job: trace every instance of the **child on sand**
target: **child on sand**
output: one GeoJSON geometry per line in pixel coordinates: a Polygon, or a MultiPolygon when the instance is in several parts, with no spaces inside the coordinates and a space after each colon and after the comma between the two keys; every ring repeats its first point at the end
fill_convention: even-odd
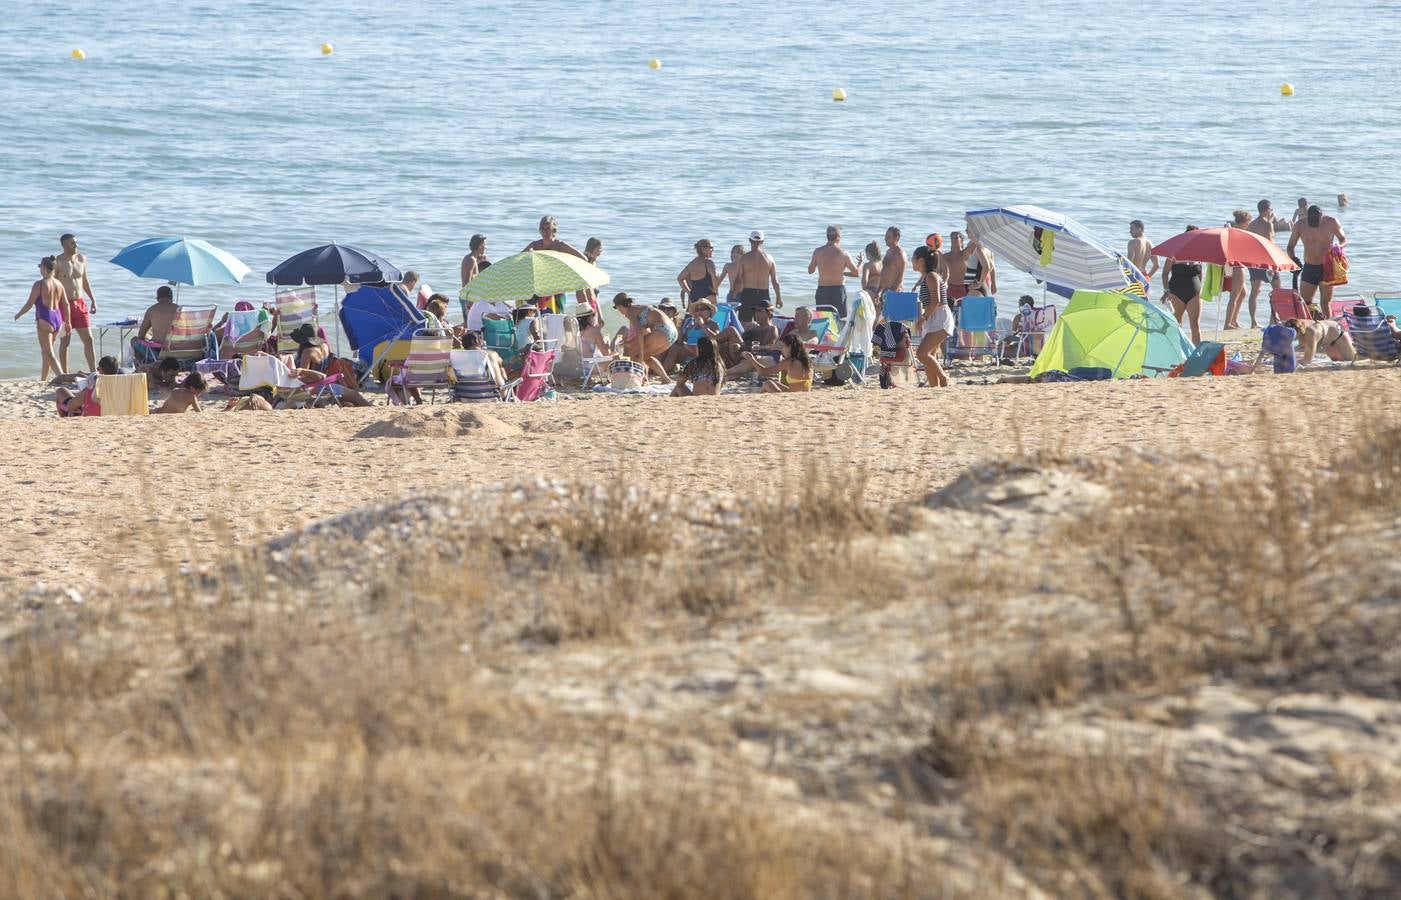
{"type": "Polygon", "coordinates": [[[207,387],[205,380],[199,372],[190,372],[182,383],[176,387],[166,399],[163,405],[152,412],[157,414],[170,413],[182,413],[189,411],[200,412],[199,396],[207,387]]]}

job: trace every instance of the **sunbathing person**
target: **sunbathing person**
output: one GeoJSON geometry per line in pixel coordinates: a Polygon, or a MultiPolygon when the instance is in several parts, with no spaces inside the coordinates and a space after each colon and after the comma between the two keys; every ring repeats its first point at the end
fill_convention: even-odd
{"type": "Polygon", "coordinates": [[[672,397],[697,396],[711,396],[719,394],[724,382],[726,373],[723,361],[720,357],[716,340],[711,335],[702,335],[696,344],[696,355],[685,364],[678,375],[675,387],[672,393],[672,397]]]}
{"type": "Polygon", "coordinates": [[[1330,319],[1319,321],[1312,321],[1293,318],[1287,320],[1282,324],[1297,331],[1297,339],[1302,355],[1298,361],[1299,365],[1309,365],[1316,353],[1321,351],[1331,360],[1339,362],[1351,362],[1356,360],[1357,353],[1349,334],[1337,321],[1330,319]]]}
{"type": "Polygon", "coordinates": [[[199,396],[204,392],[207,386],[203,377],[199,372],[191,372],[185,377],[184,381],[168,395],[163,405],[152,411],[156,414],[175,413],[183,413],[189,411],[200,412],[199,396]]]}
{"type": "Polygon", "coordinates": [[[229,398],[225,408],[228,411],[273,411],[273,405],[259,391],[242,397],[229,398]]]}
{"type": "Polygon", "coordinates": [[[782,354],[778,362],[773,364],[762,363],[752,354],[746,354],[745,358],[756,371],[765,376],[778,375],[777,380],[765,380],[762,390],[767,393],[809,392],[812,386],[813,376],[813,366],[806,348],[796,335],[790,334],[781,339],[782,354]]]}
{"type": "Polygon", "coordinates": [[[59,416],[64,417],[91,416],[100,415],[100,408],[94,397],[98,374],[113,375],[120,374],[117,362],[112,356],[105,356],[98,361],[97,372],[80,383],[75,391],[60,387],[55,391],[55,400],[59,416]]]}

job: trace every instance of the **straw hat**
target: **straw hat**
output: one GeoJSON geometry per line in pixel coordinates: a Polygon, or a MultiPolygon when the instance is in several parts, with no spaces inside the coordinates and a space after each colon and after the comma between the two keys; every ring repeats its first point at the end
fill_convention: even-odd
{"type": "Polygon", "coordinates": [[[716,311],[716,306],[710,299],[701,299],[690,304],[687,311],[692,316],[696,315],[698,310],[703,308],[709,311],[710,315],[714,315],[716,311]]]}

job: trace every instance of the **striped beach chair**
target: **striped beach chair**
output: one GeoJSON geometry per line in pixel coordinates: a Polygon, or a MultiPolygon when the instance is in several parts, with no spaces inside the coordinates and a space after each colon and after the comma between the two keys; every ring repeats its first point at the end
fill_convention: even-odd
{"type": "Polygon", "coordinates": [[[299,349],[296,341],[291,338],[292,332],[301,325],[309,323],[316,327],[318,310],[314,285],[292,289],[280,289],[275,296],[277,321],[278,353],[294,353],[299,349]]]}
{"type": "Polygon", "coordinates": [[[180,306],[159,354],[160,358],[173,358],[181,361],[182,368],[191,368],[195,362],[207,358],[217,308],[211,305],[206,307],[180,306]]]}
{"type": "Polygon", "coordinates": [[[502,386],[489,364],[488,351],[480,349],[458,349],[450,352],[450,364],[454,374],[453,399],[459,402],[502,402],[502,386]]]}
{"type": "Polygon", "coordinates": [[[235,359],[264,349],[271,335],[271,321],[266,310],[252,309],[254,310],[237,310],[229,313],[227,331],[224,339],[226,346],[221,349],[221,356],[235,359]]]}
{"type": "Polygon", "coordinates": [[[1401,362],[1401,346],[1383,315],[1361,315],[1349,309],[1343,313],[1353,343],[1360,358],[1394,362],[1401,362]]]}
{"type": "Polygon", "coordinates": [[[441,330],[421,329],[412,336],[409,352],[398,372],[391,378],[390,389],[431,388],[430,403],[436,401],[436,390],[440,387],[449,387],[452,382],[451,354],[453,349],[451,335],[441,330]]]}

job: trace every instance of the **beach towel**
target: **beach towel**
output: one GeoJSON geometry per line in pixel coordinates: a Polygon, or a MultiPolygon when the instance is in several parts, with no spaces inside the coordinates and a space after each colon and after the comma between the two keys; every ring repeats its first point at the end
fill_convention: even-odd
{"type": "Polygon", "coordinates": [[[96,391],[96,399],[101,408],[101,416],[146,416],[149,410],[146,376],[143,372],[124,375],[98,375],[96,391]]]}
{"type": "Polygon", "coordinates": [[[1052,264],[1055,244],[1055,232],[1048,230],[1043,230],[1041,236],[1039,259],[1039,264],[1043,267],[1048,267],[1052,264]]]}
{"type": "Polygon", "coordinates": [[[1349,262],[1343,248],[1334,244],[1330,249],[1325,257],[1324,264],[1324,285],[1335,286],[1348,283],[1349,262]]]}
{"type": "Polygon", "coordinates": [[[1223,267],[1215,264],[1205,264],[1204,269],[1204,274],[1201,291],[1202,301],[1210,300],[1221,294],[1223,289],[1224,273],[1223,267]]]}
{"type": "Polygon", "coordinates": [[[1273,371],[1277,374],[1284,374],[1296,371],[1295,342],[1297,335],[1295,329],[1279,324],[1273,324],[1264,329],[1261,347],[1263,352],[1271,355],[1273,360],[1273,371]]]}

